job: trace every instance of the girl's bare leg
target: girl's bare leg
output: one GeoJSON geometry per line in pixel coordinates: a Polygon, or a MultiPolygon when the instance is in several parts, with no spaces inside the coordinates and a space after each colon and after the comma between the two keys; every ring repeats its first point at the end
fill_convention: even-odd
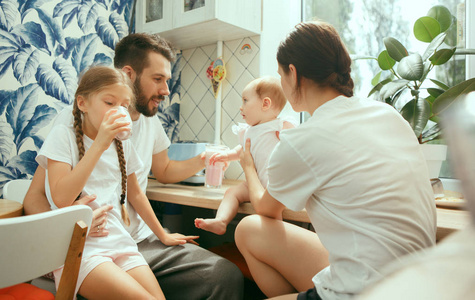
{"type": "Polygon", "coordinates": [[[229,188],[225,193],[224,197],[218,209],[216,217],[212,219],[205,219],[199,218],[195,219],[195,226],[201,229],[212,232],[219,235],[223,235],[226,231],[227,226],[237,214],[238,208],[241,203],[250,202],[248,189],[246,183],[242,183],[237,186],[229,188]]]}
{"type": "Polygon", "coordinates": [[[235,240],[248,265],[255,282],[266,296],[271,297],[304,291],[313,288],[312,277],[329,265],[328,253],[321,243],[316,233],[286,222],[257,215],[246,216],[238,225],[235,234],[235,240]]]}
{"type": "Polygon", "coordinates": [[[79,294],[86,298],[91,300],[98,299],[128,299],[132,300],[139,299],[165,299],[156,279],[152,272],[149,274],[145,271],[150,270],[148,266],[141,266],[125,272],[112,262],[106,262],[99,265],[88,274],[84,280],[79,290],[79,294]],[[152,279],[155,281],[154,287],[152,283],[152,279]]]}
{"type": "Polygon", "coordinates": [[[143,287],[152,295],[157,299],[166,299],[155,276],[149,266],[141,266],[134,268],[126,272],[130,275],[143,287]]]}

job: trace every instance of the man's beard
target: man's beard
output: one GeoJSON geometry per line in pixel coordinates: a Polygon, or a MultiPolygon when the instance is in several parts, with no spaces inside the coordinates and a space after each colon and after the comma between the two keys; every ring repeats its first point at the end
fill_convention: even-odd
{"type": "Polygon", "coordinates": [[[135,109],[140,113],[147,117],[151,117],[156,115],[158,111],[158,107],[153,107],[151,110],[149,107],[149,102],[152,100],[159,100],[161,101],[165,99],[165,96],[161,95],[155,95],[150,98],[147,99],[144,95],[142,90],[140,86],[140,78],[137,78],[134,84],[136,97],[135,109]]]}

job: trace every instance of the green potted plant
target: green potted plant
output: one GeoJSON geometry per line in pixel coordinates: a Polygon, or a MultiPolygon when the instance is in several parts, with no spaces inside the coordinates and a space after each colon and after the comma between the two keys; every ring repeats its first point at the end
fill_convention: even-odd
{"type": "MultiPolygon", "coordinates": [[[[383,38],[385,49],[377,57],[360,57],[374,59],[378,62],[380,70],[372,81],[374,87],[367,96],[372,96],[391,105],[396,108],[403,107],[398,110],[403,118],[407,120],[413,129],[416,136],[421,144],[440,138],[440,130],[438,123],[440,114],[452,104],[466,94],[475,90],[475,78],[468,79],[451,87],[448,84],[435,79],[428,78],[430,71],[445,64],[455,55],[475,54],[475,49],[457,49],[454,45],[456,26],[456,19],[446,7],[438,5],[431,8],[425,16],[418,19],[414,24],[413,31],[415,38],[429,44],[423,54],[408,51],[398,40],[392,37],[383,38]],[[403,105],[401,105],[400,101],[408,101],[403,105]]],[[[446,147],[442,154],[445,161],[446,147]]]]}

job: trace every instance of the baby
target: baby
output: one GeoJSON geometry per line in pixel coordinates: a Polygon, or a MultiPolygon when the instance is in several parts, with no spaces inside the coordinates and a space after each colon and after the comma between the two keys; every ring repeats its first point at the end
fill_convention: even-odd
{"type": "MultiPolygon", "coordinates": [[[[289,122],[281,120],[278,116],[284,107],[287,101],[284,95],[279,79],[269,76],[256,79],[250,82],[245,88],[242,94],[242,105],[240,109],[243,118],[247,124],[241,123],[233,126],[233,132],[238,135],[240,144],[233,149],[223,153],[213,155],[210,159],[210,163],[238,160],[245,144],[246,139],[251,139],[251,153],[253,157],[259,178],[263,186],[266,187],[268,182],[267,171],[268,160],[271,152],[279,141],[279,134],[282,129],[293,128],[294,126],[289,122]]],[[[237,213],[238,208],[241,203],[250,201],[247,183],[243,182],[237,186],[228,189],[225,194],[214,219],[205,219],[199,218],[195,219],[195,227],[221,235],[225,233],[227,226],[237,213]]]]}

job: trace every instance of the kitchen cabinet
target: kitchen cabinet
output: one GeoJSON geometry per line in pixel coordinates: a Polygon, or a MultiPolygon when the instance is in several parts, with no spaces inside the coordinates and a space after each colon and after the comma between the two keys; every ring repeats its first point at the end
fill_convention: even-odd
{"type": "Polygon", "coordinates": [[[136,13],[136,32],[140,32],[157,33],[172,42],[175,47],[179,49],[186,49],[211,44],[218,41],[222,41],[258,35],[261,31],[261,1],[257,0],[146,0],[137,2],[136,13]]]}

